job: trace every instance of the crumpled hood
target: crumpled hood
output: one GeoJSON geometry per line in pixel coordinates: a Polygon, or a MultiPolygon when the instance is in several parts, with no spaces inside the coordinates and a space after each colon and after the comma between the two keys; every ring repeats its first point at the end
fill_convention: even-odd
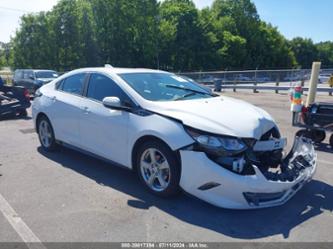
{"type": "Polygon", "coordinates": [[[180,120],[186,125],[200,130],[216,134],[233,136],[236,137],[260,139],[261,136],[275,126],[275,122],[271,116],[265,111],[255,106],[243,101],[228,97],[223,96],[214,98],[193,100],[165,102],[151,102],[147,108],[147,109],[156,113],[180,120]]]}

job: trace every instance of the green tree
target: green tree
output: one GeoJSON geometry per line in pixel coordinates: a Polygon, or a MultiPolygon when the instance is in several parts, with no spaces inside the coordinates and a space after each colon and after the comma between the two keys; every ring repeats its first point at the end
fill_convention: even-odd
{"type": "Polygon", "coordinates": [[[214,17],[218,22],[222,22],[226,21],[225,26],[223,23],[223,27],[231,34],[226,37],[230,38],[232,34],[232,36],[239,36],[228,40],[237,43],[236,47],[239,47],[241,44],[241,49],[247,52],[242,51],[241,54],[247,53],[245,57],[239,59],[243,62],[237,67],[249,68],[254,66],[258,64],[257,60],[256,60],[258,52],[259,47],[257,41],[259,31],[260,21],[255,5],[249,0],[215,0],[212,6],[212,13],[214,17]]]}
{"type": "Polygon", "coordinates": [[[158,11],[158,4],[156,0],[144,0],[140,1],[134,0],[92,0],[92,6],[96,24],[97,36],[97,41],[100,53],[102,63],[109,63],[115,66],[140,66],[155,67],[157,63],[158,11]]]}
{"type": "Polygon", "coordinates": [[[162,68],[171,69],[178,71],[195,70],[202,69],[205,52],[204,52],[206,40],[201,27],[199,18],[199,14],[193,2],[189,0],[166,0],[161,4],[160,11],[160,30],[161,36],[159,41],[159,45],[161,50],[160,56],[162,63],[162,68]]]}
{"type": "Polygon", "coordinates": [[[80,67],[92,67],[97,66],[101,64],[99,56],[98,49],[96,34],[96,25],[95,20],[93,14],[92,7],[89,1],[79,0],[78,5],[79,10],[78,13],[78,18],[79,34],[78,32],[79,40],[79,47],[80,67]]]}
{"type": "Polygon", "coordinates": [[[36,15],[30,14],[22,16],[21,21],[21,26],[12,41],[13,47],[13,64],[15,68],[21,67],[25,67],[42,68],[51,66],[52,64],[49,58],[51,51],[49,48],[49,31],[47,13],[41,12],[36,15]]]}
{"type": "Polygon", "coordinates": [[[52,55],[52,59],[55,63],[57,69],[61,71],[65,71],[73,69],[82,66],[81,54],[80,27],[79,19],[80,21],[78,1],[72,0],[62,0],[55,6],[50,14],[50,39],[52,42],[50,46],[54,52],[52,55]]]}
{"type": "Polygon", "coordinates": [[[259,31],[257,42],[258,50],[257,48],[258,55],[257,53],[256,59],[257,65],[264,69],[267,68],[290,68],[296,66],[297,64],[295,56],[293,52],[290,48],[287,40],[279,33],[277,29],[271,25],[261,21],[259,31]]]}
{"type": "Polygon", "coordinates": [[[0,52],[0,65],[11,64],[15,68],[48,68],[65,71],[80,67],[97,66],[109,63],[115,66],[159,68],[176,71],[214,70],[233,69],[274,68],[293,67],[298,64],[304,67],[310,67],[313,60],[321,60],[323,64],[329,66],[333,65],[333,42],[325,42],[314,45],[311,39],[296,38],[289,42],[283,37],[275,27],[260,20],[255,5],[249,0],[215,0],[211,8],[200,10],[196,8],[192,0],[140,0],[61,0],[51,11],[25,15],[21,19],[21,25],[8,47],[0,52]]]}
{"type": "Polygon", "coordinates": [[[0,70],[3,67],[7,67],[11,65],[11,58],[12,58],[11,54],[12,50],[11,47],[11,43],[4,43],[0,42],[0,70]]]}
{"type": "Polygon", "coordinates": [[[311,39],[306,39],[299,37],[295,38],[290,41],[290,47],[291,49],[294,53],[297,61],[299,65],[303,68],[310,68],[313,62],[314,61],[318,60],[318,52],[317,47],[316,47],[311,39]]]}
{"type": "Polygon", "coordinates": [[[327,41],[328,42],[323,42],[316,44],[316,46],[318,53],[318,57],[322,63],[324,67],[333,67],[333,42],[327,41]]]}

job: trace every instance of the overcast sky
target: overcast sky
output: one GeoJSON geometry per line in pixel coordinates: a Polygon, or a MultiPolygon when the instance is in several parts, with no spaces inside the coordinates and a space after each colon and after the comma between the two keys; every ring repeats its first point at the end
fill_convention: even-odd
{"type": "MultiPolygon", "coordinates": [[[[274,26],[278,26],[279,30],[289,39],[290,39],[296,36],[311,38],[316,42],[329,40],[333,41],[333,30],[332,26],[333,22],[333,0],[253,0],[257,7],[259,13],[262,19],[273,24],[274,26]]],[[[30,12],[46,11],[51,9],[56,4],[57,0],[0,0],[0,41],[7,42],[10,40],[10,36],[15,34],[15,30],[19,27],[19,19],[22,14],[30,12]]],[[[193,0],[199,8],[202,8],[210,5],[214,0],[193,0]]]]}

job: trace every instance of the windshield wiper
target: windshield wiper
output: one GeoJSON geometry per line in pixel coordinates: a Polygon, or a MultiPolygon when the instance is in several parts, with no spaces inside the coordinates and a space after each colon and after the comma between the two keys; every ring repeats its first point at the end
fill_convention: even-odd
{"type": "Polygon", "coordinates": [[[173,100],[176,101],[181,100],[194,95],[199,94],[196,92],[190,92],[192,93],[188,93],[182,96],[175,99],[173,100]]]}
{"type": "Polygon", "coordinates": [[[205,92],[189,88],[182,87],[174,85],[165,85],[165,87],[179,89],[192,92],[192,93],[196,93],[206,95],[211,95],[207,92],[205,92]]]}

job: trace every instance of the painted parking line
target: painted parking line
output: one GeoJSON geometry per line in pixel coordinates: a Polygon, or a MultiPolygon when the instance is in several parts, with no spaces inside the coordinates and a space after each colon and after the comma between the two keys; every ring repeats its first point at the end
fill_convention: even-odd
{"type": "Polygon", "coordinates": [[[333,162],[331,161],[324,160],[318,159],[317,162],[318,162],[329,165],[333,165],[333,162]]]}
{"type": "Polygon", "coordinates": [[[46,249],[46,247],[42,244],[40,240],[32,231],[22,219],[10,205],[2,195],[0,193],[0,210],[1,212],[24,242],[25,242],[29,249],[46,249]]]}

